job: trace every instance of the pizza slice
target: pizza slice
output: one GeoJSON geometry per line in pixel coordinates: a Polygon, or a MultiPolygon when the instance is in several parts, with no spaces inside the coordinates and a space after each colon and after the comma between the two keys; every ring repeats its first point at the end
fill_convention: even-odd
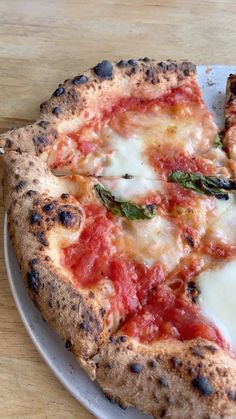
{"type": "MultiPolygon", "coordinates": [[[[132,405],[156,417],[234,417],[236,396],[233,314],[232,299],[229,292],[224,308],[219,299],[225,287],[234,290],[236,236],[234,227],[235,189],[233,157],[229,147],[218,147],[221,140],[211,116],[204,105],[195,78],[195,68],[191,63],[157,62],[147,59],[111,63],[104,61],[85,73],[59,86],[50,100],[41,106],[41,120],[30,126],[4,134],[0,139],[3,156],[4,176],[4,197],[8,218],[9,231],[29,293],[45,318],[66,342],[66,347],[73,351],[92,379],[96,378],[108,396],[124,406],[132,405]]],[[[230,137],[230,127],[224,141],[230,137]]]]}

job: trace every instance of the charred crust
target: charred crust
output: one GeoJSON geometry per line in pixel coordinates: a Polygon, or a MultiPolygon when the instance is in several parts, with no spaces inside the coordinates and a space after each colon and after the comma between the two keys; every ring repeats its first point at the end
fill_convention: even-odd
{"type": "Polygon", "coordinates": [[[164,418],[166,416],[167,412],[167,410],[166,409],[162,409],[160,413],[160,418],[164,418]]]}
{"type": "Polygon", "coordinates": [[[182,361],[181,361],[175,356],[174,356],[170,358],[170,362],[171,364],[174,369],[178,369],[182,367],[183,364],[182,361]]]}
{"type": "Polygon", "coordinates": [[[41,286],[41,282],[39,274],[39,272],[34,268],[33,267],[31,271],[27,273],[27,282],[28,288],[32,291],[37,294],[38,293],[41,286]]]}
{"type": "Polygon", "coordinates": [[[32,259],[29,263],[29,266],[32,268],[34,266],[38,263],[38,259],[36,258],[32,259]]]}
{"type": "Polygon", "coordinates": [[[61,115],[62,110],[60,106],[57,106],[52,109],[52,113],[57,117],[59,117],[60,113],[61,115]]]}
{"type": "Polygon", "coordinates": [[[204,375],[200,374],[197,377],[192,380],[192,387],[198,391],[202,396],[207,397],[211,396],[213,393],[213,388],[211,384],[208,379],[204,375]]]}
{"type": "Polygon", "coordinates": [[[81,330],[86,331],[89,329],[89,325],[88,322],[84,321],[79,324],[81,330]]]}
{"type": "Polygon", "coordinates": [[[39,126],[44,129],[46,129],[49,124],[50,124],[49,121],[41,120],[42,121],[38,122],[38,126],[39,126]]]}
{"type": "Polygon", "coordinates": [[[134,66],[138,66],[138,64],[137,60],[133,59],[129,59],[128,62],[129,65],[134,66]]]}
{"type": "Polygon", "coordinates": [[[166,388],[170,387],[169,386],[168,381],[164,378],[162,377],[158,379],[158,381],[161,387],[166,388]]]}
{"type": "Polygon", "coordinates": [[[36,212],[32,212],[30,215],[30,224],[32,225],[36,224],[39,225],[41,221],[41,216],[40,214],[36,212]]]}
{"type": "Polygon", "coordinates": [[[119,60],[121,61],[117,62],[116,66],[119,68],[124,68],[128,66],[129,65],[128,60],[119,60]]]}
{"type": "Polygon", "coordinates": [[[123,342],[127,342],[128,338],[128,337],[124,335],[119,337],[120,342],[125,343],[123,342]]]}
{"type": "Polygon", "coordinates": [[[62,95],[62,93],[63,95],[65,91],[64,87],[60,86],[54,91],[53,96],[58,97],[62,95]]]}
{"type": "Polygon", "coordinates": [[[37,194],[37,192],[33,190],[29,190],[26,192],[26,196],[30,197],[37,194]]]}
{"type": "Polygon", "coordinates": [[[199,288],[196,283],[197,282],[191,281],[189,283],[188,281],[187,287],[187,291],[190,296],[191,296],[192,302],[196,303],[198,299],[200,292],[199,288]]]}
{"type": "Polygon", "coordinates": [[[226,392],[226,394],[229,400],[235,402],[236,404],[236,391],[235,391],[231,389],[227,389],[226,392]]]}
{"type": "Polygon", "coordinates": [[[217,347],[214,346],[209,344],[210,345],[204,345],[204,349],[205,349],[213,354],[214,354],[218,351],[217,347]]]}
{"type": "Polygon", "coordinates": [[[230,86],[230,90],[233,95],[236,96],[236,81],[232,81],[234,82],[231,82],[230,86]]]}
{"type": "Polygon", "coordinates": [[[71,212],[67,211],[60,211],[58,214],[58,218],[61,224],[66,227],[71,226],[73,222],[73,216],[71,212]]]}
{"type": "Polygon", "coordinates": [[[153,360],[149,360],[151,361],[148,361],[148,366],[153,369],[155,369],[156,368],[158,364],[157,361],[153,360]]]}
{"type": "Polygon", "coordinates": [[[190,347],[190,350],[191,354],[202,359],[206,358],[205,357],[203,353],[199,348],[195,347],[190,347]]]}
{"type": "Polygon", "coordinates": [[[36,239],[37,237],[38,242],[44,246],[48,246],[49,244],[49,243],[46,237],[44,232],[40,231],[40,232],[35,233],[36,239]]]}
{"type": "Polygon", "coordinates": [[[130,371],[133,373],[139,374],[143,370],[143,366],[141,364],[134,362],[136,363],[131,363],[129,367],[130,371]]]}
{"type": "Polygon", "coordinates": [[[79,75],[81,76],[76,76],[72,81],[72,82],[75,86],[84,84],[88,82],[88,77],[85,75],[79,75]]]}
{"type": "Polygon", "coordinates": [[[69,194],[68,193],[64,193],[62,194],[61,195],[61,199],[68,199],[69,198],[69,194]]]}
{"type": "Polygon", "coordinates": [[[68,340],[70,339],[66,340],[65,344],[65,348],[69,351],[71,351],[72,347],[72,344],[70,340],[68,340]]]}
{"type": "Polygon", "coordinates": [[[5,147],[10,149],[10,147],[11,149],[13,145],[13,141],[8,138],[5,140],[5,147]]]}
{"type": "Polygon", "coordinates": [[[42,207],[42,209],[43,211],[48,214],[49,213],[53,210],[55,206],[54,202],[50,202],[46,204],[42,207]]]}
{"type": "Polygon", "coordinates": [[[24,188],[26,186],[27,182],[23,180],[21,180],[16,186],[15,188],[17,192],[18,192],[24,188]]]}
{"type": "Polygon", "coordinates": [[[100,63],[99,63],[93,68],[94,72],[99,78],[104,79],[111,79],[113,74],[113,67],[112,63],[106,60],[105,60],[100,63]]]}
{"type": "Polygon", "coordinates": [[[37,148],[41,150],[47,141],[47,138],[43,135],[37,135],[33,136],[33,140],[32,138],[34,144],[37,148]]]}

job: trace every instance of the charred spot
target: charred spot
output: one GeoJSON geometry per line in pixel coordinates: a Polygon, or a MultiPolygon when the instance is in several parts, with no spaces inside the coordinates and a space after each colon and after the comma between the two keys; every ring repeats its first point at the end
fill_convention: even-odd
{"type": "Polygon", "coordinates": [[[141,60],[146,63],[147,63],[151,61],[150,58],[146,57],[145,57],[141,60]]]}
{"type": "Polygon", "coordinates": [[[38,124],[41,128],[46,129],[46,128],[49,124],[49,122],[44,120],[41,120],[38,124]]]}
{"type": "Polygon", "coordinates": [[[84,321],[79,324],[81,330],[87,331],[89,327],[88,322],[84,321]]]}
{"type": "Polygon", "coordinates": [[[34,266],[38,263],[38,259],[36,258],[32,259],[29,263],[29,266],[32,268],[34,266]]]}
{"type": "Polygon", "coordinates": [[[65,348],[69,351],[71,351],[72,347],[72,344],[70,340],[68,340],[70,339],[66,340],[65,344],[65,348]]]}
{"type": "Polygon", "coordinates": [[[128,66],[129,65],[128,60],[121,60],[115,65],[119,68],[124,68],[128,66]]]}
{"type": "Polygon", "coordinates": [[[153,360],[151,360],[148,362],[148,366],[153,369],[155,369],[156,368],[158,364],[157,365],[157,361],[153,360]]]}
{"type": "Polygon", "coordinates": [[[46,204],[42,207],[42,209],[45,213],[49,213],[54,209],[55,205],[53,202],[50,202],[46,204]]]}
{"type": "Polygon", "coordinates": [[[154,70],[152,68],[148,68],[146,71],[147,80],[151,79],[152,77],[153,79],[154,74],[154,70]]]}
{"type": "Polygon", "coordinates": [[[87,83],[88,79],[89,78],[85,75],[79,75],[81,76],[76,76],[72,81],[73,84],[76,85],[81,85],[87,83]]]}
{"type": "Polygon", "coordinates": [[[187,371],[189,376],[192,377],[195,375],[195,369],[191,367],[187,369],[189,370],[187,371]]]}
{"type": "Polygon", "coordinates": [[[111,336],[110,338],[110,342],[115,343],[116,343],[116,341],[115,337],[111,336]]]}
{"type": "Polygon", "coordinates": [[[69,198],[69,194],[67,193],[63,193],[62,195],[61,193],[61,198],[64,199],[65,199],[69,198]]]}
{"type": "Polygon", "coordinates": [[[44,232],[37,232],[35,235],[39,243],[43,245],[44,246],[48,246],[49,244],[47,238],[45,236],[44,232]]]}
{"type": "Polygon", "coordinates": [[[113,367],[112,363],[110,361],[106,363],[108,364],[105,365],[105,368],[110,369],[114,368],[113,367]]]}
{"type": "Polygon", "coordinates": [[[199,393],[205,397],[208,397],[212,395],[213,391],[212,385],[211,384],[207,378],[204,375],[200,374],[197,377],[192,380],[192,387],[196,389],[199,393]]]}
{"type": "Polygon", "coordinates": [[[230,88],[231,93],[236,96],[236,81],[235,81],[231,83],[230,88]]]}
{"type": "Polygon", "coordinates": [[[22,150],[19,146],[18,149],[17,147],[15,151],[20,154],[22,154],[22,150]]]}
{"type": "Polygon", "coordinates": [[[206,358],[205,357],[201,350],[197,349],[199,348],[194,347],[190,347],[190,351],[193,355],[202,359],[206,358]]]}
{"type": "Polygon", "coordinates": [[[127,173],[126,174],[122,176],[122,178],[127,179],[132,179],[133,177],[133,176],[127,173]]]}
{"type": "Polygon", "coordinates": [[[73,304],[71,308],[72,311],[74,311],[78,309],[78,305],[77,304],[73,304]]]}
{"type": "Polygon", "coordinates": [[[124,343],[125,342],[128,340],[128,337],[123,335],[124,336],[120,336],[119,338],[120,342],[124,343]]]}
{"type": "Polygon", "coordinates": [[[16,186],[15,188],[17,192],[18,192],[25,187],[27,182],[23,180],[21,180],[16,186]]]}
{"type": "Polygon", "coordinates": [[[160,413],[160,418],[164,418],[165,417],[167,413],[166,409],[162,409],[160,413]]]}
{"type": "Polygon", "coordinates": [[[133,59],[129,59],[128,62],[129,65],[134,66],[138,66],[138,64],[137,60],[133,59]]]}
{"type": "Polygon", "coordinates": [[[103,317],[104,317],[106,313],[106,310],[103,308],[101,308],[100,307],[99,312],[102,318],[103,317]]]}
{"type": "Polygon", "coordinates": [[[41,111],[46,107],[47,103],[48,102],[42,102],[40,105],[40,109],[41,111]]]}
{"type": "Polygon", "coordinates": [[[32,212],[30,216],[30,222],[32,225],[37,224],[39,225],[41,221],[41,216],[40,214],[36,212],[32,212]]]}
{"type": "Polygon", "coordinates": [[[178,369],[182,367],[183,363],[182,365],[182,361],[180,361],[177,357],[173,356],[170,360],[171,363],[174,369],[178,369]]]}
{"type": "Polygon", "coordinates": [[[190,247],[194,248],[195,244],[193,238],[187,234],[184,236],[184,237],[186,241],[190,247]]]}
{"type": "Polygon", "coordinates": [[[62,95],[62,93],[63,95],[65,91],[64,87],[61,86],[59,87],[54,91],[53,96],[58,97],[62,95]]]}
{"type": "Polygon", "coordinates": [[[187,284],[187,291],[190,296],[191,296],[192,302],[196,303],[200,293],[200,291],[196,283],[197,282],[191,281],[187,284]]]}
{"type": "Polygon", "coordinates": [[[48,301],[48,305],[51,309],[53,305],[52,304],[52,300],[50,298],[48,301]]]}
{"type": "Polygon", "coordinates": [[[91,290],[89,293],[89,298],[93,299],[94,298],[94,294],[91,290]]]}
{"type": "Polygon", "coordinates": [[[45,256],[45,261],[50,261],[51,260],[50,256],[45,256]]]}
{"type": "Polygon", "coordinates": [[[167,387],[165,388],[169,387],[168,381],[164,378],[162,376],[158,381],[161,387],[167,387]]]}
{"type": "Polygon", "coordinates": [[[30,197],[36,194],[37,192],[33,190],[29,190],[26,192],[26,196],[30,197]]]}
{"type": "Polygon", "coordinates": [[[42,147],[46,142],[46,137],[43,135],[37,135],[33,136],[33,142],[36,147],[42,147]]]}
{"type": "Polygon", "coordinates": [[[20,176],[19,174],[15,174],[15,176],[14,176],[16,180],[18,180],[20,176]]]}
{"type": "Polygon", "coordinates": [[[107,398],[110,403],[115,404],[116,402],[115,401],[111,396],[104,393],[106,398],[107,398]]]}
{"type": "Polygon", "coordinates": [[[157,64],[158,69],[162,72],[165,73],[167,70],[167,64],[165,62],[161,62],[157,64]]]}
{"type": "Polygon", "coordinates": [[[131,363],[129,367],[131,372],[138,374],[141,373],[142,369],[143,371],[143,366],[141,364],[137,363],[131,363]]]}
{"type": "Polygon", "coordinates": [[[217,352],[218,350],[215,346],[211,345],[205,345],[204,348],[213,354],[217,352]]]}
{"type": "Polygon", "coordinates": [[[196,67],[193,63],[189,62],[184,62],[180,64],[180,70],[183,72],[184,76],[188,76],[192,73],[196,72],[196,67]]]}
{"type": "Polygon", "coordinates": [[[106,79],[112,79],[113,67],[112,63],[106,60],[105,60],[100,63],[97,64],[94,68],[94,72],[99,78],[106,79]]]}
{"type": "Polygon", "coordinates": [[[119,403],[118,402],[118,406],[123,410],[126,410],[127,408],[127,407],[119,403]]]}
{"type": "Polygon", "coordinates": [[[5,147],[7,148],[11,148],[13,144],[13,141],[8,138],[7,138],[5,142],[5,147]]]}
{"type": "Polygon", "coordinates": [[[66,226],[71,226],[73,220],[73,216],[72,216],[71,212],[67,211],[60,211],[58,214],[58,216],[59,220],[62,225],[68,227],[66,226]]]}
{"type": "Polygon", "coordinates": [[[31,271],[27,273],[27,282],[29,289],[31,289],[33,292],[38,293],[39,290],[41,285],[41,281],[39,276],[39,272],[34,268],[33,267],[31,271]]]}
{"type": "Polygon", "coordinates": [[[59,116],[62,111],[60,106],[56,106],[58,107],[54,107],[52,110],[52,112],[57,118],[59,116]]]}
{"type": "Polygon", "coordinates": [[[234,401],[236,404],[236,391],[231,390],[233,389],[228,389],[227,391],[226,389],[226,394],[229,400],[234,401]]]}

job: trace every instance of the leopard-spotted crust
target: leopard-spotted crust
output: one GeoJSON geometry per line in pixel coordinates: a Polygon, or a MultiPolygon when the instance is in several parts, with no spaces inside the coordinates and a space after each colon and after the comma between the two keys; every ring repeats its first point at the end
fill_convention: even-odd
{"type": "Polygon", "coordinates": [[[156,418],[185,419],[205,419],[236,418],[236,362],[229,357],[216,345],[202,339],[182,342],[161,341],[154,345],[143,345],[131,338],[121,335],[112,338],[108,345],[102,348],[99,354],[95,358],[97,369],[97,380],[110,400],[114,400],[124,408],[134,406],[156,418]]]}
{"type": "Polygon", "coordinates": [[[38,155],[49,152],[54,143],[58,141],[62,132],[71,131],[81,126],[96,114],[101,113],[112,105],[118,98],[127,97],[134,95],[143,99],[155,98],[163,92],[172,87],[180,86],[187,80],[195,77],[196,69],[195,65],[190,62],[185,61],[178,63],[174,61],[159,62],[146,58],[139,60],[124,60],[112,63],[105,60],[83,74],[66,81],[56,89],[49,100],[41,104],[40,109],[40,119],[33,124],[25,127],[8,132],[0,137],[0,150],[15,150],[19,152],[28,152],[38,155]]]}
{"type": "Polygon", "coordinates": [[[209,419],[210,418],[236,418],[236,371],[235,360],[215,345],[200,339],[188,342],[159,342],[154,346],[140,344],[133,339],[123,336],[112,336],[110,342],[103,309],[97,302],[93,293],[75,286],[70,279],[69,273],[62,269],[58,260],[59,236],[68,241],[83,228],[83,209],[73,197],[73,188],[66,180],[53,176],[45,161],[51,148],[60,138],[60,133],[75,129],[81,125],[95,113],[105,109],[118,97],[135,94],[142,98],[156,97],[170,87],[179,86],[188,79],[195,78],[195,65],[185,61],[179,64],[169,61],[159,63],[147,58],[140,60],[123,60],[117,63],[104,61],[82,75],[66,81],[58,87],[49,100],[41,105],[40,119],[36,123],[29,126],[8,132],[0,137],[0,151],[4,174],[4,199],[8,217],[9,234],[15,248],[17,256],[30,296],[39,308],[44,318],[66,342],[66,347],[73,351],[92,379],[96,378],[108,397],[115,400],[124,407],[132,405],[147,413],[156,417],[209,419]]]}

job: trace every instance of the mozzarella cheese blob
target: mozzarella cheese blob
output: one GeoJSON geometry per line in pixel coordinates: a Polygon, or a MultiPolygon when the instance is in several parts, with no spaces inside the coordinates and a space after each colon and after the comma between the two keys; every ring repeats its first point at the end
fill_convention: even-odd
{"type": "Polygon", "coordinates": [[[132,199],[138,196],[146,195],[148,193],[154,192],[158,191],[164,193],[164,185],[163,181],[153,180],[155,179],[149,179],[141,177],[134,177],[130,179],[118,178],[112,178],[102,179],[102,184],[108,189],[117,197],[122,198],[128,200],[132,199]]]}
{"type": "Polygon", "coordinates": [[[233,260],[226,263],[221,263],[214,269],[207,270],[201,273],[198,278],[198,283],[201,291],[199,301],[203,313],[211,322],[215,323],[226,340],[231,343],[234,350],[236,350],[236,261],[233,260]]]}

